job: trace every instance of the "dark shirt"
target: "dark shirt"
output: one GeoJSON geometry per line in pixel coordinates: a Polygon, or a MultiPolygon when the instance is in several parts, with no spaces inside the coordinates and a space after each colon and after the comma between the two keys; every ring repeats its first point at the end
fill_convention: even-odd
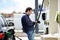
{"type": "Polygon", "coordinates": [[[23,16],[21,20],[23,28],[23,31],[26,32],[33,30],[34,30],[34,24],[29,17],[30,16],[26,14],[26,15],[23,16]]]}

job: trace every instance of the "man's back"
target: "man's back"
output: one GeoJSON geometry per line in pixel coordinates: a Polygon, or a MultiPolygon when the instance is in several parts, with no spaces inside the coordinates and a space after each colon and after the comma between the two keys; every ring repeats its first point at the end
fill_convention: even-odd
{"type": "Polygon", "coordinates": [[[27,15],[27,14],[23,16],[21,20],[24,32],[25,31],[26,32],[32,30],[34,30],[34,25],[32,21],[30,20],[29,15],[27,15]]]}

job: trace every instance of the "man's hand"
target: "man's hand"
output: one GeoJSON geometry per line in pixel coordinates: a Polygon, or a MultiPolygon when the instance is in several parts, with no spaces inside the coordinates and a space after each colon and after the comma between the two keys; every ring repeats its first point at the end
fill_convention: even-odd
{"type": "Polygon", "coordinates": [[[37,21],[33,22],[34,25],[38,23],[40,23],[40,21],[37,21]]]}
{"type": "Polygon", "coordinates": [[[37,23],[40,23],[40,21],[37,21],[37,23]]]}
{"type": "Polygon", "coordinates": [[[35,21],[36,23],[40,23],[40,21],[35,21]]]}

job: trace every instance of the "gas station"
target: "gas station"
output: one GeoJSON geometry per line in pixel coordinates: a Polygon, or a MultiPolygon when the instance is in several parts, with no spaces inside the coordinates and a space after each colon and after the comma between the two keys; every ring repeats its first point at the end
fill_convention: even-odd
{"type": "MultiPolygon", "coordinates": [[[[41,4],[39,4],[39,2],[40,0],[34,0],[34,6],[35,8],[34,7],[32,11],[34,12],[29,16],[32,21],[40,21],[40,23],[37,23],[34,26],[35,27],[35,30],[34,30],[34,40],[60,40],[60,5],[59,4],[60,4],[60,0],[43,0],[41,1],[41,4]]],[[[14,10],[12,13],[4,13],[4,12],[3,13],[0,13],[0,19],[2,19],[0,20],[0,25],[1,26],[0,29],[1,29],[0,31],[1,31],[0,33],[1,34],[0,37],[1,39],[0,40],[5,40],[5,36],[7,36],[7,39],[6,40],[28,40],[26,33],[24,33],[22,29],[21,19],[23,15],[26,15],[24,13],[21,13],[21,12],[15,12],[14,10]],[[6,24],[6,25],[2,25],[3,22],[1,20],[3,20],[4,21],[4,24],[6,24]],[[4,18],[2,18],[2,15],[4,18]],[[3,28],[2,26],[4,26],[3,28]],[[5,26],[7,27],[5,28],[5,26]],[[2,33],[3,30],[3,33],[2,33]],[[2,28],[2,29],[1,28],[2,28]],[[2,30],[2,31],[1,31],[2,30]]],[[[29,4],[27,4],[28,6],[29,4]]]]}

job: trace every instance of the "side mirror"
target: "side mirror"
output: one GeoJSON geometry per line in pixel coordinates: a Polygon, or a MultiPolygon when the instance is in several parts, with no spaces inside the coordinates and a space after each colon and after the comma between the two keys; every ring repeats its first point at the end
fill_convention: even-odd
{"type": "Polygon", "coordinates": [[[14,26],[14,23],[13,22],[9,22],[8,26],[14,26]]]}
{"type": "Polygon", "coordinates": [[[42,20],[46,20],[46,13],[42,13],[42,20]]]}

